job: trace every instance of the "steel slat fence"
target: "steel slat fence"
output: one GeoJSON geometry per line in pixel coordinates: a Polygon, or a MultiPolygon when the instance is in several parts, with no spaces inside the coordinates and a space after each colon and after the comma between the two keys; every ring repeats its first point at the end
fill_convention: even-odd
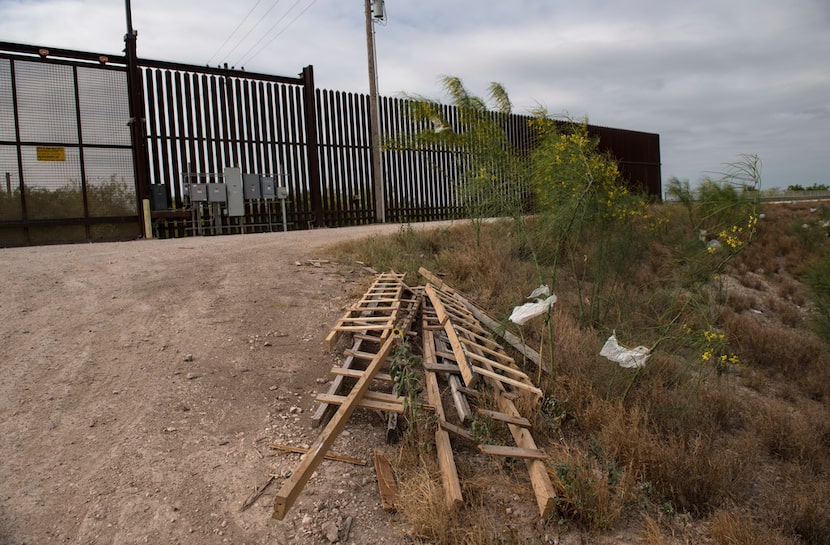
{"type": "MultiPolygon", "coordinates": [[[[186,236],[197,232],[185,192],[188,181],[219,182],[225,167],[238,166],[242,172],[278,176],[277,184],[288,188],[287,219],[292,229],[363,224],[375,221],[368,95],[313,89],[313,77],[290,78],[157,61],[139,60],[146,148],[146,175],[136,178],[131,171],[133,151],[128,127],[124,57],[113,57],[103,62],[98,54],[58,50],[59,54],[39,55],[37,47],[0,43],[0,171],[8,172],[9,188],[20,194],[14,202],[0,200],[0,245],[82,240],[133,238],[140,234],[138,199],[154,186],[163,188],[166,204],[152,213],[155,234],[164,237],[186,236]],[[60,180],[80,186],[76,199],[57,210],[36,200],[32,188],[45,187],[55,197],[60,180]],[[63,147],[66,160],[59,166],[34,160],[37,147],[63,147]],[[52,95],[52,117],[36,119],[37,101],[47,102],[52,95]],[[107,189],[128,204],[114,215],[112,198],[107,189]]],[[[380,97],[380,113],[384,147],[382,164],[388,221],[411,222],[464,217],[465,206],[458,182],[471,160],[468,150],[426,145],[404,147],[387,145],[393,140],[405,140],[424,128],[409,120],[407,99],[380,97]]],[[[601,149],[613,153],[628,183],[660,197],[659,135],[589,125],[589,132],[599,137],[601,149]]],[[[282,215],[275,203],[247,201],[244,216],[215,218],[225,233],[274,230],[271,220],[282,215]]],[[[493,114],[512,146],[525,155],[535,145],[528,116],[493,114]]],[[[443,104],[440,111],[455,130],[465,130],[457,109],[443,104]]]]}

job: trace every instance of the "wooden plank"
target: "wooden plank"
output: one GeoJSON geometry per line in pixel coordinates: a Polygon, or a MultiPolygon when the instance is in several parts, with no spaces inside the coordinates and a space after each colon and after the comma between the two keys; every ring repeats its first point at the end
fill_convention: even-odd
{"type": "Polygon", "coordinates": [[[464,428],[451,423],[444,420],[439,420],[439,426],[446,431],[458,436],[471,442],[475,443],[477,442],[474,438],[472,434],[464,428]]]}
{"type": "Polygon", "coordinates": [[[427,295],[430,299],[433,305],[438,321],[441,325],[445,324],[449,318],[449,316],[437,291],[431,285],[427,285],[425,289],[427,295]]]}
{"type": "Polygon", "coordinates": [[[464,303],[474,316],[492,332],[503,339],[537,366],[541,368],[543,372],[549,373],[549,369],[540,365],[541,361],[541,357],[539,353],[527,345],[517,336],[507,330],[505,326],[493,319],[478,307],[462,297],[457,295],[464,303]]]}
{"type": "Polygon", "coordinates": [[[481,397],[481,393],[474,389],[468,388],[462,385],[458,385],[458,391],[466,395],[466,396],[476,398],[476,399],[481,397]]]}
{"type": "Polygon", "coordinates": [[[388,459],[380,449],[374,449],[374,459],[382,508],[387,511],[397,512],[400,508],[397,489],[391,465],[388,459]]]}
{"type": "Polygon", "coordinates": [[[310,448],[309,452],[295,469],[290,478],[286,480],[275,499],[273,517],[281,521],[293,505],[302,490],[344,427],[366,392],[374,376],[378,372],[398,340],[394,337],[389,337],[383,345],[375,359],[371,362],[364,373],[323,431],[318,437],[310,448]]]}
{"type": "Polygon", "coordinates": [[[374,358],[375,354],[373,353],[350,349],[343,350],[344,355],[352,357],[356,359],[368,360],[370,361],[374,358]]]}
{"type": "Polygon", "coordinates": [[[529,420],[521,416],[516,416],[496,411],[479,408],[475,411],[479,414],[492,418],[492,419],[508,423],[527,428],[532,428],[531,424],[529,420]]]}
{"type": "MultiPolygon", "coordinates": [[[[364,371],[355,369],[349,369],[341,367],[333,367],[330,371],[330,373],[339,376],[354,378],[359,378],[363,375],[364,371]]],[[[375,380],[387,382],[391,382],[392,380],[391,376],[387,373],[379,373],[375,376],[375,380]]]]}
{"type": "Polygon", "coordinates": [[[439,296],[431,285],[427,285],[425,290],[430,300],[444,323],[444,328],[454,354],[462,376],[466,385],[470,387],[475,386],[478,378],[466,358],[464,350],[459,341],[455,330],[445,310],[441,304],[439,296]]]}
{"type": "Polygon", "coordinates": [[[359,324],[357,325],[371,324],[375,325],[380,322],[385,323],[390,322],[390,320],[394,320],[394,315],[390,314],[389,316],[365,316],[347,317],[341,318],[340,322],[334,327],[341,327],[347,324],[359,324]]]}
{"type": "Polygon", "coordinates": [[[471,410],[468,402],[464,394],[460,390],[462,386],[457,376],[453,375],[448,378],[451,389],[453,402],[460,421],[462,424],[468,421],[471,416],[471,410]]]}
{"type": "MultiPolygon", "coordinates": [[[[390,323],[372,324],[371,325],[360,322],[356,322],[355,325],[345,326],[335,326],[332,331],[333,332],[340,333],[350,331],[379,331],[386,332],[390,331],[393,327],[390,323]]],[[[329,346],[329,352],[334,345],[334,341],[331,342],[327,336],[325,343],[329,346]]]]}
{"type": "MultiPolygon", "coordinates": [[[[435,434],[436,450],[438,462],[442,477],[442,483],[445,495],[445,503],[449,509],[459,509],[463,504],[463,497],[457,470],[452,451],[451,441],[447,432],[439,426],[435,434]]],[[[429,402],[434,406],[439,423],[446,423],[444,410],[437,378],[435,373],[428,371],[425,374],[426,389],[429,402]]],[[[424,330],[424,361],[435,361],[433,333],[424,330]]]]}
{"type": "Polygon", "coordinates": [[[502,349],[501,345],[496,341],[487,336],[481,332],[476,332],[466,328],[462,326],[457,326],[458,331],[466,337],[478,340],[482,342],[476,344],[480,345],[483,343],[488,345],[495,349],[502,349]]]}
{"type": "Polygon", "coordinates": [[[476,346],[476,350],[472,349],[467,351],[467,357],[471,360],[483,363],[510,374],[520,379],[524,379],[529,382],[529,379],[526,374],[514,365],[511,366],[476,353],[478,346],[476,346]]]}
{"type": "MultiPolygon", "coordinates": [[[[540,514],[544,518],[550,515],[555,508],[556,493],[547,470],[547,464],[543,461],[531,459],[524,459],[530,476],[540,514]]],[[[532,450],[538,449],[529,430],[523,427],[507,424],[517,446],[521,448],[532,450]]],[[[516,416],[521,416],[512,401],[503,396],[498,396],[497,401],[502,412],[516,416]]],[[[494,389],[504,389],[500,384],[494,384],[494,389]]]]}
{"type": "MultiPolygon", "coordinates": [[[[321,423],[333,414],[335,409],[330,405],[326,403],[319,405],[311,419],[312,427],[319,427],[321,423]]],[[[344,380],[345,374],[335,376],[327,392],[329,394],[334,395],[339,394],[344,385],[344,380]]],[[[365,371],[351,370],[355,358],[347,357],[341,367],[337,369],[341,371],[350,371],[359,372],[359,379],[365,371]]],[[[354,342],[352,349],[357,351],[361,346],[363,341],[360,339],[354,342]]]]}
{"type": "Polygon", "coordinates": [[[457,364],[441,364],[424,362],[422,366],[425,370],[438,373],[442,372],[460,374],[460,370],[457,364]]]}
{"type": "Polygon", "coordinates": [[[489,445],[479,444],[478,449],[483,453],[489,455],[527,459],[538,460],[548,460],[549,458],[544,451],[537,449],[529,449],[518,447],[513,447],[493,445],[489,445]]]}
{"type": "Polygon", "coordinates": [[[462,343],[473,345],[484,354],[492,356],[495,360],[505,364],[514,364],[515,360],[504,352],[500,347],[498,349],[490,348],[472,340],[462,338],[462,343]]]}
{"type": "Polygon", "coordinates": [[[510,378],[488,369],[480,367],[473,367],[476,373],[496,380],[505,384],[508,384],[516,388],[522,389],[531,393],[538,397],[543,397],[543,392],[538,388],[530,384],[510,378]]]}
{"type": "MultiPolygon", "coordinates": [[[[540,514],[544,518],[549,516],[555,508],[555,492],[547,471],[547,464],[541,460],[530,458],[524,458],[529,472],[540,514]]],[[[497,393],[497,401],[501,412],[518,417],[522,416],[507,395],[504,382],[510,382],[490,369],[485,369],[489,374],[483,377],[497,393]]],[[[508,423],[508,427],[518,447],[530,451],[538,450],[530,432],[527,428],[508,423]]],[[[419,273],[447,293],[458,295],[455,291],[425,269],[421,268],[419,273]]],[[[473,336],[480,339],[479,335],[469,332],[473,336]]]]}
{"type": "MultiPolygon", "coordinates": [[[[327,453],[324,459],[348,463],[354,465],[359,465],[366,466],[368,461],[357,458],[331,453],[327,453]]],[[[308,454],[308,449],[301,448],[287,445],[277,444],[270,444],[269,448],[286,452],[302,454],[308,454]]]]}
{"type": "MultiPolygon", "coordinates": [[[[400,414],[404,412],[403,402],[386,401],[377,399],[363,398],[357,403],[360,408],[392,412],[400,414]]],[[[349,396],[322,394],[318,394],[316,398],[318,402],[334,405],[343,405],[349,396]]]]}

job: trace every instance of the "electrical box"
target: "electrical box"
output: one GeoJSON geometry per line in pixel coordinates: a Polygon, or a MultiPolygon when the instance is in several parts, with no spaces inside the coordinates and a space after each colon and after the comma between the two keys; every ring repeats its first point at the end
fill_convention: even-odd
{"type": "Polygon", "coordinates": [[[277,187],[276,190],[276,198],[279,199],[287,199],[289,194],[289,191],[287,187],[277,187]]]}
{"type": "Polygon", "coordinates": [[[219,203],[223,203],[227,202],[227,194],[226,185],[223,183],[210,183],[206,184],[207,188],[208,200],[210,202],[219,203]]]}
{"type": "Polygon", "coordinates": [[[261,199],[262,195],[259,175],[255,174],[243,174],[242,177],[244,198],[248,200],[254,200],[261,199]]]}
{"type": "Polygon", "coordinates": [[[244,205],[243,182],[242,174],[240,169],[236,167],[229,167],[224,169],[224,178],[227,191],[227,212],[228,216],[236,217],[245,215],[244,205]]]}
{"type": "Polygon", "coordinates": [[[207,184],[190,184],[190,200],[193,202],[208,202],[208,193],[207,184]]]}
{"type": "Polygon", "coordinates": [[[166,184],[153,184],[149,186],[149,193],[151,208],[153,210],[165,210],[169,208],[167,193],[167,188],[166,184]]]}
{"type": "Polygon", "coordinates": [[[275,182],[273,177],[262,177],[260,181],[261,185],[261,194],[262,198],[267,199],[272,199],[276,198],[275,187],[275,182]]]}

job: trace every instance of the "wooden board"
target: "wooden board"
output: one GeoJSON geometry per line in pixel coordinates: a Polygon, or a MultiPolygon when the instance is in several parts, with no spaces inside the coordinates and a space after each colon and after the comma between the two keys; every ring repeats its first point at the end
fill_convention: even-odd
{"type": "MultiPolygon", "coordinates": [[[[365,397],[358,402],[359,408],[392,412],[399,414],[403,414],[404,410],[404,406],[402,401],[398,402],[385,400],[374,399],[365,397]]],[[[348,396],[324,394],[318,394],[316,398],[318,402],[334,405],[342,405],[348,398],[348,396]]]]}
{"type": "Polygon", "coordinates": [[[374,376],[380,369],[397,342],[397,338],[389,336],[374,359],[364,373],[330,421],[309,449],[309,454],[303,458],[289,479],[285,481],[275,499],[273,515],[275,519],[282,520],[290,509],[315,470],[319,465],[354,411],[358,407],[374,376]]]}
{"type": "Polygon", "coordinates": [[[382,508],[387,511],[397,512],[400,508],[397,489],[391,465],[388,459],[380,449],[374,449],[374,459],[382,508]]]}
{"type": "MultiPolygon", "coordinates": [[[[482,361],[480,367],[475,367],[475,372],[480,374],[496,393],[496,398],[501,412],[521,419],[521,415],[511,400],[518,392],[506,390],[506,386],[532,391],[537,396],[541,396],[542,392],[533,386],[529,378],[525,376],[518,380],[495,373],[495,367],[488,361],[482,361]]],[[[531,458],[524,458],[531,480],[540,514],[543,518],[549,516],[555,508],[555,492],[547,471],[547,464],[542,460],[531,458]]],[[[528,428],[508,422],[508,427],[518,448],[525,452],[539,451],[528,428]]],[[[483,336],[481,327],[467,328],[458,325],[459,333],[468,340],[475,341],[482,348],[486,347],[498,351],[501,345],[483,336]]],[[[460,300],[464,297],[422,267],[418,272],[445,293],[460,300]]],[[[475,350],[474,346],[471,344],[466,346],[469,351],[475,350]]],[[[451,322],[453,318],[447,317],[447,323],[451,322]]],[[[453,346],[453,353],[459,353],[453,346]]],[[[485,351],[480,351],[479,355],[484,355],[485,351]]]]}
{"type": "MultiPolygon", "coordinates": [[[[445,503],[450,510],[459,509],[463,504],[463,497],[457,470],[453,455],[451,442],[447,431],[440,426],[446,423],[444,410],[437,378],[435,372],[425,371],[425,378],[428,400],[434,407],[439,422],[439,426],[435,433],[435,437],[437,457],[442,477],[442,483],[445,495],[445,503]]],[[[429,331],[424,331],[424,362],[435,361],[433,333],[429,331]]]]}
{"type": "Polygon", "coordinates": [[[450,385],[453,401],[458,417],[462,424],[470,420],[471,410],[465,394],[460,390],[463,388],[458,377],[453,375],[449,377],[448,381],[450,385]]]}
{"type": "Polygon", "coordinates": [[[478,408],[477,413],[491,418],[495,420],[504,422],[527,428],[531,427],[530,421],[524,417],[511,415],[505,413],[478,408]]]}
{"type": "Polygon", "coordinates": [[[541,460],[549,460],[548,456],[542,451],[538,449],[529,449],[518,447],[512,447],[493,445],[484,445],[482,444],[477,446],[483,454],[505,457],[510,457],[526,459],[541,460]]]}
{"type": "MultiPolygon", "coordinates": [[[[360,378],[364,371],[356,369],[349,369],[341,367],[334,367],[329,371],[333,374],[337,376],[341,376],[353,378],[360,378]]],[[[387,382],[392,382],[391,376],[387,373],[379,373],[375,376],[375,380],[387,382]]]]}

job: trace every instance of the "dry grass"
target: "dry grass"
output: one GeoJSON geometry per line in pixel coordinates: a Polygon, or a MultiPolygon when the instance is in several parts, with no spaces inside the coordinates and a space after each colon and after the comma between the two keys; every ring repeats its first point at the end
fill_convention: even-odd
{"type": "Polygon", "coordinates": [[[630,470],[626,468],[617,468],[593,454],[573,446],[562,445],[553,450],[552,464],[549,472],[557,492],[557,506],[560,514],[590,530],[606,530],[614,527],[626,506],[632,503],[636,496],[635,483],[630,470]]]}
{"type": "Polygon", "coordinates": [[[794,538],[783,535],[780,529],[773,529],[757,520],[748,509],[731,506],[719,510],[712,515],[710,519],[712,537],[718,545],[755,545],[759,544],[772,545],[795,545],[799,542],[794,538]]]}
{"type": "MultiPolygon", "coordinates": [[[[540,350],[551,375],[541,375],[546,398],[540,408],[528,407],[535,424],[533,432],[553,456],[549,470],[559,493],[558,514],[563,524],[592,532],[623,527],[634,518],[642,518],[642,543],[691,543],[689,534],[671,532],[673,513],[687,513],[709,540],[721,544],[826,544],[830,525],[830,347],[809,328],[812,292],[798,280],[830,243],[802,224],[828,211],[810,212],[809,207],[768,206],[750,247],[739,254],[724,273],[733,281],[701,284],[706,270],[691,263],[700,252],[699,240],[686,241],[679,232],[689,227],[684,211],[664,205],[655,209],[670,212],[675,223],[656,233],[633,269],[598,286],[559,271],[556,290],[560,297],[549,325],[539,318],[520,330],[527,342],[540,350]],[[623,344],[658,344],[645,370],[623,369],[596,355],[613,328],[623,344]],[[736,353],[741,364],[715,367],[701,358],[708,346],[699,341],[704,330],[724,333],[724,353],[736,353]],[[577,285],[588,292],[598,287],[600,311],[588,322],[578,310],[577,285]],[[670,517],[658,522],[640,514],[640,508],[670,517]]],[[[392,240],[375,239],[340,249],[344,259],[361,259],[379,270],[390,268],[413,274],[406,281],[418,284],[417,266],[445,273],[447,282],[470,296],[501,320],[544,278],[551,278],[551,268],[533,261],[529,246],[541,251],[551,240],[534,240],[508,221],[485,225],[479,247],[470,228],[462,225],[432,233],[402,229],[392,240]]],[[[475,465],[465,475],[467,504],[460,514],[446,514],[435,469],[419,461],[402,486],[407,517],[419,538],[436,543],[519,543],[521,532],[494,515],[501,507],[493,504],[493,490],[523,475],[505,466],[484,476],[475,465]]],[[[576,275],[589,273],[590,262],[573,268],[576,275]]]]}

